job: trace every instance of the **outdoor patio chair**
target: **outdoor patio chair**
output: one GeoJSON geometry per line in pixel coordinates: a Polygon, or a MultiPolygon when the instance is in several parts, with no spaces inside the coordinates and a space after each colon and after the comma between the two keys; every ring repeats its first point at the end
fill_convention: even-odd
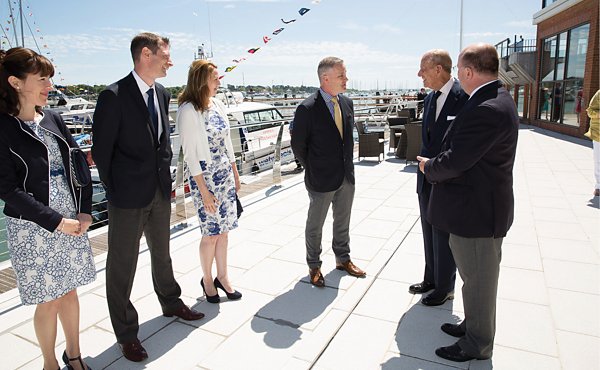
{"type": "Polygon", "coordinates": [[[369,133],[365,132],[364,123],[360,121],[356,121],[355,124],[357,130],[359,142],[359,149],[358,158],[365,157],[377,157],[379,162],[381,161],[380,156],[384,156],[384,143],[383,132],[377,133],[369,133]]]}
{"type": "Polygon", "coordinates": [[[422,125],[419,121],[419,123],[413,123],[405,125],[406,134],[407,138],[406,157],[406,164],[410,161],[416,161],[416,158],[420,153],[422,142],[422,125]]]}

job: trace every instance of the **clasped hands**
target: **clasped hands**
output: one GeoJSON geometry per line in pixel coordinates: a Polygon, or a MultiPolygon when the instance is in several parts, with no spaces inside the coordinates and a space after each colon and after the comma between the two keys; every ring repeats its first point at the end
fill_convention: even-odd
{"type": "Polygon", "coordinates": [[[76,219],[63,218],[57,229],[59,231],[66,234],[74,236],[80,236],[86,233],[92,223],[92,219],[91,215],[83,213],[79,213],[76,219]]]}

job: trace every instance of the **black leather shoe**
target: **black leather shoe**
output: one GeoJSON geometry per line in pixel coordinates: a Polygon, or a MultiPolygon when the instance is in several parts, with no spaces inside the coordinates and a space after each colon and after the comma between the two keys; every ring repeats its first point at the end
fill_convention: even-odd
{"type": "Polygon", "coordinates": [[[423,282],[411,285],[409,288],[409,293],[416,294],[420,294],[425,293],[435,288],[434,284],[429,282],[423,281],[423,282]]]}
{"type": "MultiPolygon", "coordinates": [[[[207,301],[210,303],[215,303],[215,304],[220,302],[220,298],[217,290],[217,294],[216,294],[212,296],[208,296],[206,293],[205,286],[204,287],[203,277],[201,280],[201,286],[202,288],[207,301]]],[[[216,291],[216,286],[215,289],[216,291]]]]}
{"type": "Polygon", "coordinates": [[[122,343],[118,343],[124,356],[127,359],[134,362],[140,362],[148,358],[148,354],[138,339],[132,342],[122,343]]]}
{"type": "Polygon", "coordinates": [[[438,306],[443,304],[448,300],[453,300],[454,298],[454,292],[449,292],[448,294],[441,296],[435,296],[431,294],[422,298],[421,301],[422,304],[428,306],[438,306]]]}
{"type": "Polygon", "coordinates": [[[215,278],[214,281],[215,288],[218,288],[222,290],[226,293],[228,299],[231,300],[237,300],[241,299],[242,295],[241,293],[236,290],[235,289],[233,293],[228,293],[222,284],[218,279],[219,278],[215,278]]]}
{"type": "Polygon", "coordinates": [[[435,351],[436,355],[447,360],[455,362],[463,362],[472,360],[476,358],[467,354],[467,353],[463,351],[457,343],[450,346],[437,348],[435,351]]]}
{"type": "Polygon", "coordinates": [[[441,330],[445,333],[451,336],[459,338],[464,336],[465,335],[465,331],[457,324],[445,323],[441,326],[441,330]]]}

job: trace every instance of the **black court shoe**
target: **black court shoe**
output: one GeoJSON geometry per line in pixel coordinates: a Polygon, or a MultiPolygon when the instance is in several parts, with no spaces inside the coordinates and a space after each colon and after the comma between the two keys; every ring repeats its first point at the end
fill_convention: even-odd
{"type": "Polygon", "coordinates": [[[237,300],[241,299],[242,295],[241,293],[235,290],[233,291],[235,292],[231,293],[227,292],[223,285],[221,283],[218,279],[219,278],[215,278],[214,283],[215,287],[218,288],[219,288],[225,292],[229,300],[237,300]]]}
{"type": "Polygon", "coordinates": [[[208,296],[206,293],[205,286],[204,287],[203,277],[201,280],[201,284],[205,297],[206,295],[206,300],[210,303],[218,303],[220,302],[220,298],[217,290],[217,294],[216,294],[212,296],[208,296]]]}

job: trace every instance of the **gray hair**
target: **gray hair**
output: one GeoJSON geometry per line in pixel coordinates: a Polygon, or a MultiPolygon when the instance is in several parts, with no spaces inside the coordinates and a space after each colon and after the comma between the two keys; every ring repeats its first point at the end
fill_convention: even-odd
{"type": "Polygon", "coordinates": [[[452,60],[449,54],[446,50],[440,49],[434,49],[425,53],[423,57],[428,63],[433,66],[440,65],[445,72],[451,73],[452,64],[452,60]]]}
{"type": "Polygon", "coordinates": [[[341,65],[345,62],[341,59],[336,57],[331,56],[325,58],[320,61],[317,70],[319,80],[321,80],[323,74],[327,73],[330,69],[334,68],[337,65],[341,65]]]}

